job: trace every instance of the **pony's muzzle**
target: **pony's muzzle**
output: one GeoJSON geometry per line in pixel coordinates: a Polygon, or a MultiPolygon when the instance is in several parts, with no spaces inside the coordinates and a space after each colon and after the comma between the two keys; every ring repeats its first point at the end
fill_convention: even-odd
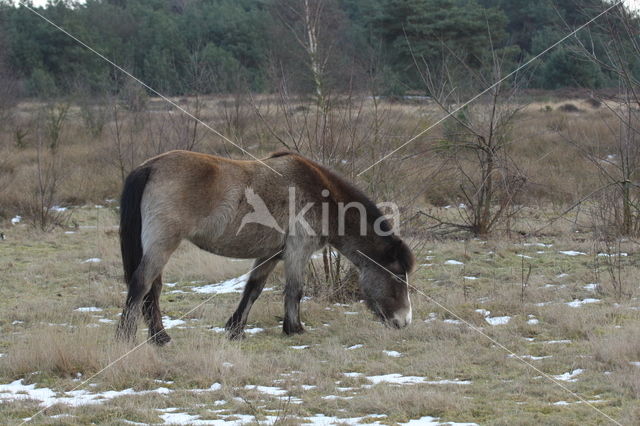
{"type": "Polygon", "coordinates": [[[389,322],[390,325],[398,329],[403,328],[409,325],[412,321],[412,310],[410,306],[407,308],[395,313],[393,317],[389,322]]]}

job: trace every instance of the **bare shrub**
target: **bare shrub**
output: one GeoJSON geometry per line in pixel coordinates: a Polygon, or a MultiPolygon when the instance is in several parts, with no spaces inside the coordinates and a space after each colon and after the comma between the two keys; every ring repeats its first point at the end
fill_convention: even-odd
{"type": "Polygon", "coordinates": [[[36,155],[35,168],[32,178],[31,187],[28,192],[29,196],[25,199],[23,209],[27,218],[31,224],[43,231],[48,231],[64,222],[68,214],[54,208],[56,202],[60,184],[63,177],[63,158],[60,154],[60,144],[69,104],[49,104],[42,109],[36,122],[38,126],[36,130],[36,155]]]}
{"type": "Polygon", "coordinates": [[[441,160],[442,167],[451,169],[458,186],[457,203],[464,207],[460,211],[461,222],[444,220],[425,212],[423,214],[441,225],[459,227],[478,235],[485,235],[493,231],[497,225],[514,216],[518,209],[518,197],[525,186],[527,179],[522,170],[510,155],[509,149],[514,137],[512,131],[517,117],[524,107],[517,97],[521,81],[517,76],[496,84],[507,74],[503,69],[504,58],[493,51],[489,63],[480,71],[470,67],[455,55],[451,54],[467,73],[467,81],[462,85],[462,75],[451,70],[446,60],[438,71],[425,63],[422,67],[416,58],[416,66],[421,70],[424,82],[435,103],[448,117],[443,126],[443,139],[438,142],[434,150],[441,160]],[[471,96],[481,92],[487,86],[486,94],[478,102],[462,107],[471,96]]]}

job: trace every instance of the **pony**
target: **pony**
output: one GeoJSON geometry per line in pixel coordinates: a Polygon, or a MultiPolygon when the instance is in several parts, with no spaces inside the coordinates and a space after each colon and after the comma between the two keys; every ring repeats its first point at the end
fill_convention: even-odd
{"type": "Polygon", "coordinates": [[[120,205],[120,239],[124,276],[128,289],[124,308],[115,334],[118,339],[128,341],[134,340],[139,320],[142,315],[148,325],[149,341],[160,346],[169,343],[171,339],[164,329],[159,305],[163,267],[184,238],[207,252],[222,256],[255,260],[238,306],[225,325],[229,338],[241,338],[252,306],[278,262],[283,261],[285,274],[283,332],[288,335],[305,332],[299,315],[306,266],[314,252],[330,244],[358,268],[361,293],[372,312],[387,325],[399,329],[411,323],[412,313],[407,277],[414,267],[414,257],[407,244],[397,236],[377,206],[356,187],[326,168],[303,156],[292,152],[277,152],[262,160],[237,160],[187,151],[171,151],[149,159],[133,170],[125,180],[120,205]]]}

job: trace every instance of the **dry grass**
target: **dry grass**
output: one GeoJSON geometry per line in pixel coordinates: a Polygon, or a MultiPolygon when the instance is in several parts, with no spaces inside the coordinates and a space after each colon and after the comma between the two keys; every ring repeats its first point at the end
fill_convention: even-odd
{"type": "MultiPolygon", "coordinates": [[[[241,342],[230,342],[210,327],[221,327],[237,305],[239,294],[218,295],[182,319],[186,322],[169,330],[174,343],[162,349],[144,345],[85,384],[80,381],[104,369],[130,349],[114,342],[113,334],[124,297],[114,204],[106,201],[117,197],[121,181],[113,154],[112,122],[100,137],[90,138],[75,109],[63,132],[62,157],[66,168],[57,198],[58,204],[78,206],[70,210],[67,227],[43,234],[24,224],[1,223],[7,239],[0,241],[0,354],[0,385],[19,379],[63,393],[78,387],[87,392],[169,389],[171,393],[143,393],[79,407],[57,404],[33,421],[45,424],[119,424],[129,421],[158,424],[168,408],[204,419],[237,419],[246,422],[295,424],[317,414],[350,418],[384,414],[384,418],[367,417],[363,422],[400,423],[425,416],[484,424],[603,424],[607,419],[540,374],[561,375],[582,368],[575,381],[561,383],[625,425],[640,422],[637,400],[640,395],[640,362],[637,245],[632,241],[621,242],[620,250],[629,254],[615,270],[625,288],[622,298],[615,290],[603,258],[596,264],[598,246],[588,232],[588,218],[581,210],[556,220],[557,212],[597,183],[597,178],[559,133],[602,135],[600,151],[605,154],[613,142],[606,131],[607,111],[573,99],[580,112],[557,111],[566,101],[531,103],[520,116],[511,153],[531,179],[517,222],[501,228],[489,240],[431,240],[415,234],[419,268],[411,282],[429,297],[413,293],[414,324],[400,331],[384,328],[358,301],[347,306],[333,305],[320,296],[302,302],[306,334],[288,338],[281,333],[283,271],[277,268],[249,317],[249,326],[265,329],[241,342]],[[366,377],[394,373],[433,380],[463,380],[470,384],[373,385],[366,377]],[[527,358],[540,372],[511,357],[488,337],[527,358]],[[285,391],[281,398],[276,398],[246,385],[275,386],[285,391]],[[490,317],[510,316],[508,324],[490,326],[480,309],[491,311],[490,317]],[[595,297],[601,301],[572,308],[567,303],[595,297]],[[481,329],[485,336],[456,321],[461,319],[481,329]],[[567,256],[558,251],[577,250],[587,255],[567,256]],[[79,313],[78,307],[97,307],[101,311],[79,313]],[[522,278],[531,266],[531,273],[523,291],[522,278]],[[86,259],[98,257],[101,263],[83,263],[86,259]],[[382,351],[397,351],[401,357],[392,357],[382,351]],[[452,258],[465,265],[445,265],[452,258]],[[516,230],[534,235],[525,240],[516,230]],[[597,281],[595,289],[584,287],[597,281]],[[208,390],[216,382],[222,387],[208,390]]],[[[439,166],[428,153],[443,131],[439,128],[407,148],[403,168],[376,170],[360,184],[376,186],[376,193],[417,199],[416,204],[444,218],[459,219],[460,209],[437,207],[455,202],[456,184],[446,171],[430,176],[439,166]],[[400,188],[389,176],[407,184],[400,188]]],[[[251,261],[235,262],[208,254],[184,243],[172,258],[164,274],[164,282],[176,284],[163,290],[162,313],[176,320],[210,296],[193,292],[192,287],[238,276],[250,269],[251,261]]],[[[384,104],[383,144],[338,168],[349,176],[438,117],[431,105],[384,104]]],[[[0,189],[0,214],[8,218],[17,214],[31,183],[35,153],[32,138],[19,150],[4,133],[0,150],[11,153],[11,187],[0,189]]],[[[279,147],[271,131],[245,111],[240,142],[253,152],[262,153],[279,147]]],[[[158,148],[153,141],[167,115],[152,100],[146,126],[135,134],[137,162],[158,148]]],[[[0,423],[18,424],[41,407],[35,401],[0,402],[0,423]]],[[[259,105],[281,134],[286,132],[281,111],[266,97],[259,105]]],[[[209,98],[203,116],[222,124],[225,104],[209,98]]],[[[225,154],[222,142],[204,133],[197,150],[225,154]]],[[[40,106],[34,103],[20,105],[19,119],[26,123],[40,106]]],[[[366,108],[354,134],[365,135],[373,117],[366,108]]],[[[335,123],[337,135],[348,134],[349,125],[335,123]]],[[[146,331],[141,327],[137,341],[143,341],[146,331]]],[[[133,126],[133,117],[126,117],[126,126],[133,126]]]]}
{"type": "MultiPolygon", "coordinates": [[[[636,295],[620,300],[607,292],[598,294],[583,288],[593,277],[593,243],[566,233],[542,241],[552,247],[524,245],[541,241],[479,240],[441,242],[419,256],[419,263],[430,263],[417,272],[411,282],[456,316],[418,294],[414,294],[414,324],[400,332],[379,325],[361,303],[338,307],[315,298],[302,303],[307,334],[290,338],[282,336],[279,318],[282,314],[281,272],[276,273],[267,285],[275,290],[263,293],[249,319],[250,326],[265,330],[240,342],[230,342],[209,327],[222,326],[238,300],[239,295],[219,295],[184,319],[186,324],[170,329],[174,344],[160,350],[146,344],[80,388],[92,392],[169,388],[172,394],[146,393],[88,406],[70,407],[60,403],[46,410],[37,423],[117,423],[126,420],[147,423],[160,422],[161,410],[172,407],[201,419],[240,418],[284,424],[299,424],[301,418],[321,414],[350,418],[384,413],[382,421],[391,424],[430,415],[445,420],[483,423],[554,424],[562,423],[601,424],[606,419],[516,359],[464,324],[451,324],[443,320],[463,318],[520,356],[545,357],[528,361],[548,375],[560,375],[582,368],[577,381],[562,383],[622,423],[637,423],[638,368],[629,362],[640,361],[637,333],[640,317],[636,295]],[[471,384],[371,385],[365,377],[393,373],[436,380],[469,380],[471,384]],[[525,254],[533,272],[522,303],[520,284],[522,262],[518,254],[525,254]],[[490,326],[476,309],[491,310],[491,317],[507,315],[512,318],[507,325],[490,326]],[[274,386],[287,392],[282,400],[245,387],[249,385],[274,386]],[[574,309],[564,303],[591,297],[602,301],[574,309]],[[558,254],[559,250],[581,250],[589,255],[570,256],[558,254]],[[214,382],[222,385],[221,389],[195,393],[191,389],[208,389],[214,382]],[[463,266],[444,265],[449,258],[465,262],[463,266]],[[383,350],[400,352],[400,357],[389,357],[383,350]],[[345,372],[360,372],[362,376],[346,377],[345,372]],[[537,324],[527,322],[535,316],[537,324]]],[[[116,320],[123,297],[116,235],[111,229],[116,216],[106,209],[75,209],[71,217],[83,226],[100,221],[100,228],[79,228],[76,234],[37,233],[22,225],[13,227],[2,245],[0,265],[6,272],[1,290],[0,349],[0,382],[5,383],[18,379],[67,393],[81,383],[76,377],[88,378],[129,350],[113,341],[114,324],[98,320],[116,320]],[[75,312],[81,306],[99,306],[99,312],[75,312]],[[100,264],[82,264],[82,259],[103,256],[100,264]]],[[[250,266],[202,254],[186,244],[167,271],[166,281],[178,283],[165,289],[162,299],[163,312],[175,320],[207,297],[190,291],[196,279],[211,283],[246,271],[250,266]]],[[[2,423],[15,423],[38,410],[36,402],[11,402],[0,404],[2,423]]],[[[629,244],[624,266],[626,280],[634,280],[638,273],[635,248],[629,244]]]]}

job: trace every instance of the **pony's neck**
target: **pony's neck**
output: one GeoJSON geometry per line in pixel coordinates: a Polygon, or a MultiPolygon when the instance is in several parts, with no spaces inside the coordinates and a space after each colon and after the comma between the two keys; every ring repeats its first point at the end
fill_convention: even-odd
{"type": "Polygon", "coordinates": [[[332,246],[336,248],[339,252],[360,269],[372,266],[372,260],[379,262],[381,257],[388,245],[384,238],[375,234],[364,236],[345,236],[338,240],[330,242],[332,246]]]}

